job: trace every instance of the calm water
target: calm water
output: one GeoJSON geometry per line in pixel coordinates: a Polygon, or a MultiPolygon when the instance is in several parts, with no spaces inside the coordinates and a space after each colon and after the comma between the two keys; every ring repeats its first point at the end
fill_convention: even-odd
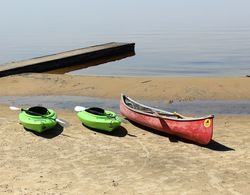
{"type": "MultiPolygon", "coordinates": [[[[111,110],[119,113],[119,100],[117,99],[97,98],[81,96],[0,96],[0,104],[4,104],[21,107],[20,106],[28,107],[40,105],[45,107],[57,109],[59,108],[73,111],[75,106],[94,107],[99,107],[111,110]]],[[[172,112],[177,112],[188,115],[195,116],[199,116],[212,114],[219,115],[250,115],[250,101],[203,101],[181,102],[174,102],[171,104],[169,104],[157,101],[139,101],[142,103],[149,106],[153,107],[158,108],[172,112]]]]}
{"type": "Polygon", "coordinates": [[[250,74],[250,1],[242,0],[211,0],[207,1],[191,0],[184,1],[180,0],[172,1],[164,0],[148,1],[150,0],[104,1],[97,0],[87,1],[75,0],[71,1],[61,0],[51,0],[36,1],[27,0],[23,1],[6,1],[0,5],[0,63],[3,63],[30,58],[93,45],[116,41],[121,42],[136,42],[136,55],[119,60],[80,70],[70,72],[67,74],[98,75],[161,76],[211,76],[240,75],[244,76],[250,74]]]}

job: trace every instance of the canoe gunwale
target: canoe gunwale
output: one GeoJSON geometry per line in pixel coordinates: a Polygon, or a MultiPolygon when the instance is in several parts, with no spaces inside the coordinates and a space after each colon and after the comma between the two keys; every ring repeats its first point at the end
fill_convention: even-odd
{"type": "Polygon", "coordinates": [[[194,121],[208,119],[208,118],[210,119],[214,118],[214,115],[209,115],[200,117],[184,118],[178,118],[177,117],[174,113],[163,110],[156,108],[152,108],[154,107],[147,106],[138,102],[137,102],[129,97],[123,94],[121,94],[121,100],[124,106],[130,110],[131,110],[140,114],[151,116],[156,118],[160,118],[177,121],[194,121]],[[153,113],[148,113],[141,110],[130,107],[125,101],[125,98],[132,102],[133,103],[145,108],[148,109],[152,110],[153,113]],[[175,117],[177,118],[173,118],[174,117],[175,117]],[[158,114],[155,114],[156,113],[158,114]]]}

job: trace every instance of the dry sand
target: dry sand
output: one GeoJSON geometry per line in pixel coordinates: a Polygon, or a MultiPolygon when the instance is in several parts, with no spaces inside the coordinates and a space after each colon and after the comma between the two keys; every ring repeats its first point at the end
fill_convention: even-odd
{"type": "MultiPolygon", "coordinates": [[[[64,129],[59,126],[55,129],[39,136],[31,132],[26,131],[18,122],[18,113],[9,110],[7,105],[0,105],[0,194],[149,194],[250,194],[250,188],[250,116],[217,116],[215,120],[213,141],[208,145],[204,147],[137,127],[130,123],[124,124],[112,134],[106,134],[90,130],[83,126],[78,120],[75,113],[63,110],[57,110],[59,117],[67,120],[72,125],[64,129]]],[[[80,95],[119,98],[121,92],[140,99],[159,99],[179,101],[187,101],[196,99],[250,100],[250,78],[142,78],[88,77],[41,74],[27,74],[23,75],[0,78],[0,95],[80,95]]]]}

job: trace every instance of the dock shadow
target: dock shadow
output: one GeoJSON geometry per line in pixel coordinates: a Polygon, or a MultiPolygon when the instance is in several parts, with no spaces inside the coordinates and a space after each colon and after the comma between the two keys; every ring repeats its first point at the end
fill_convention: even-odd
{"type": "Polygon", "coordinates": [[[47,139],[51,139],[58,136],[62,133],[64,128],[59,124],[57,124],[54,128],[47,130],[41,133],[36,132],[25,128],[25,130],[30,132],[37,136],[42,137],[47,139]]]}
{"type": "Polygon", "coordinates": [[[122,126],[117,127],[117,128],[110,132],[102,130],[100,130],[88,127],[82,123],[83,126],[92,131],[96,133],[100,133],[105,135],[117,137],[125,137],[128,133],[128,131],[122,126]]]}
{"type": "Polygon", "coordinates": [[[54,70],[46,71],[46,73],[57,74],[64,74],[70,72],[79,70],[88,68],[89,67],[97,66],[103,64],[114,61],[121,60],[125,58],[134,56],[135,55],[135,51],[130,51],[120,54],[108,55],[104,57],[99,58],[94,60],[91,60],[91,59],[85,62],[84,63],[80,61],[78,62],[74,62],[74,65],[66,66],[67,67],[59,68],[54,70]]]}
{"type": "Polygon", "coordinates": [[[168,138],[170,142],[179,142],[179,141],[183,142],[187,144],[191,144],[205,148],[215,151],[223,152],[228,151],[234,151],[234,149],[224,145],[214,140],[212,140],[206,145],[204,145],[198,144],[180,137],[156,130],[142,125],[130,120],[129,120],[131,124],[132,124],[137,127],[145,131],[147,131],[155,134],[161,136],[166,137],[168,138]]]}

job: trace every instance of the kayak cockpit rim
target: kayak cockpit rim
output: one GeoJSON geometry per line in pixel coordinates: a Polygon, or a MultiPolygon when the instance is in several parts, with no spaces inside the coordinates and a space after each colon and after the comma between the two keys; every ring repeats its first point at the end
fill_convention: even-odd
{"type": "Polygon", "coordinates": [[[123,94],[121,94],[121,100],[122,102],[126,107],[127,108],[135,112],[146,115],[152,116],[158,118],[163,118],[173,120],[187,121],[198,120],[203,120],[209,118],[214,118],[214,115],[209,115],[201,117],[188,117],[178,118],[178,115],[174,114],[174,113],[163,110],[156,108],[152,108],[154,107],[147,106],[138,102],[137,102],[129,97],[123,94]],[[132,103],[138,106],[139,107],[143,108],[146,110],[152,111],[150,112],[146,112],[132,107],[127,104],[129,103],[126,103],[126,100],[128,100],[132,103]]]}

